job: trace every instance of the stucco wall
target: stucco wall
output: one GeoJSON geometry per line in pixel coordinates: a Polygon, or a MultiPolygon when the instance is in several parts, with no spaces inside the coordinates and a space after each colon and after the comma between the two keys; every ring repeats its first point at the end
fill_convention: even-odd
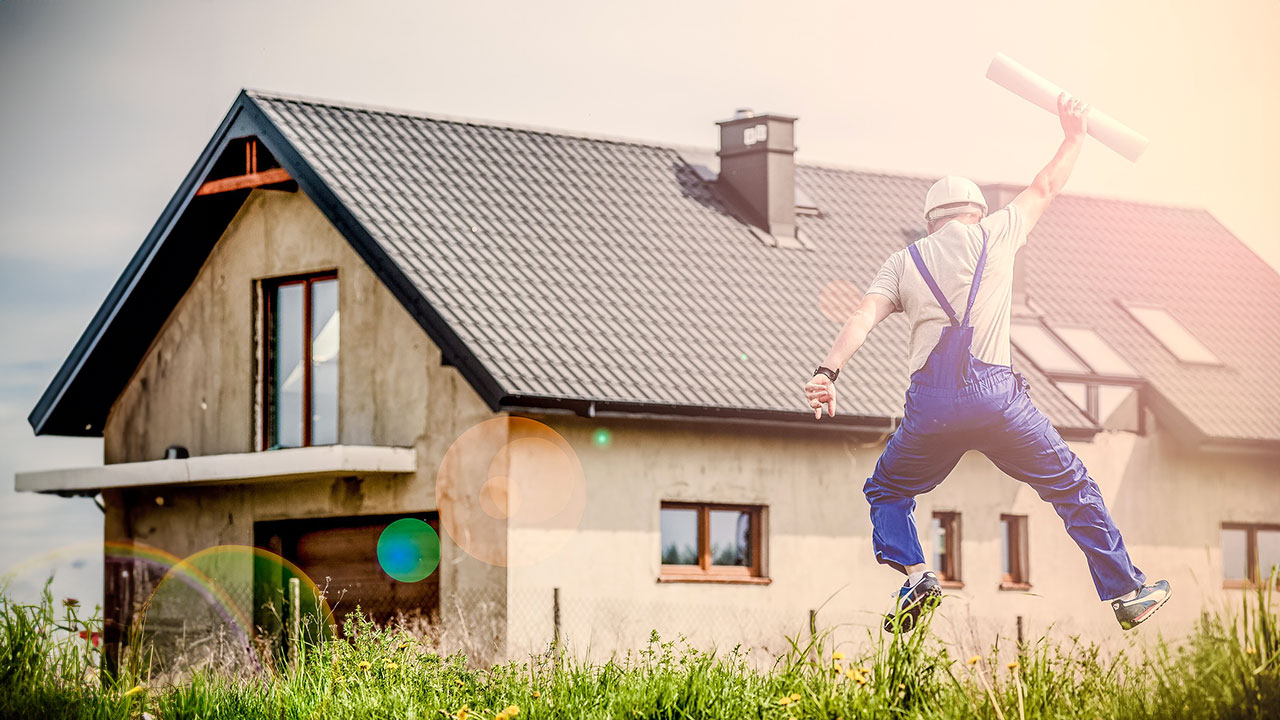
{"type": "MultiPolygon", "coordinates": [[[[541,565],[512,570],[507,586],[511,613],[528,621],[511,629],[512,652],[536,649],[551,636],[551,588],[560,587],[562,635],[575,649],[596,655],[643,642],[652,628],[725,647],[742,640],[773,652],[785,650],[782,634],[807,633],[808,611],[817,608],[819,626],[840,626],[839,637],[861,639],[888,606],[902,576],[873,561],[868,506],[860,490],[883,446],[859,447],[826,434],[718,429],[713,425],[666,427],[623,421],[551,416],[543,418],[569,440],[584,465],[588,487],[587,511],[575,539],[541,565]],[[769,585],[659,584],[659,505],[664,499],[767,505],[769,585]],[[591,441],[599,427],[611,429],[612,443],[602,448],[591,441]]],[[[968,453],[943,485],[919,499],[916,517],[929,555],[928,521],[933,510],[962,512],[962,589],[950,589],[936,626],[942,636],[967,647],[1016,636],[1016,616],[1023,616],[1028,638],[1052,630],[1060,639],[1076,632],[1118,648],[1125,642],[1108,606],[1097,599],[1084,558],[1066,533],[1057,514],[1029,488],[1002,474],[982,454],[968,453]],[[1000,591],[1000,514],[1027,514],[1031,591],[1000,591]]],[[[1152,578],[1168,578],[1176,596],[1140,633],[1146,638],[1186,632],[1203,609],[1236,603],[1238,591],[1222,591],[1218,526],[1224,521],[1261,521],[1280,517],[1280,488],[1274,458],[1212,455],[1188,450],[1157,430],[1151,436],[1106,432],[1091,442],[1071,443],[1097,480],[1137,564],[1152,578]]],[[[521,531],[512,529],[512,544],[522,543],[521,531]]]]}
{"type": "MultiPolygon", "coordinates": [[[[254,452],[256,381],[255,282],[265,278],[336,269],[339,280],[340,338],[339,371],[339,437],[342,444],[415,447],[419,471],[412,475],[231,486],[147,489],[108,494],[107,541],[143,543],[182,558],[215,545],[252,546],[254,522],[273,519],[425,512],[435,510],[435,473],[441,458],[458,434],[493,414],[452,367],[442,367],[440,350],[304,194],[257,190],[252,193],[161,330],[135,374],[113,406],[104,429],[106,463],[158,460],[170,444],[186,446],[192,455],[254,452]]],[[[464,554],[445,536],[442,544],[441,595],[461,593],[474,600],[502,598],[505,574],[464,554]]],[[[250,563],[246,556],[237,569],[232,562],[225,571],[233,594],[243,593],[250,563]]],[[[138,587],[138,600],[146,599],[149,587],[138,587]]]]}

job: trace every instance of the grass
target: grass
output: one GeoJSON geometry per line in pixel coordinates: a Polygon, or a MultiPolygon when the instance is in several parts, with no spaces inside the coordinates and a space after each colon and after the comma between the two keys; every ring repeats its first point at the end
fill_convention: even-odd
{"type": "Polygon", "coordinates": [[[791,640],[790,649],[768,669],[758,669],[738,650],[703,652],[653,634],[643,649],[600,663],[587,663],[550,651],[522,661],[473,669],[461,653],[442,657],[404,628],[377,628],[359,615],[348,616],[346,638],[308,645],[302,659],[252,677],[202,669],[166,685],[153,677],[145,653],[134,647],[117,678],[101,680],[101,653],[92,640],[101,622],[72,604],[57,605],[47,590],[39,604],[17,604],[0,592],[0,716],[31,718],[444,718],[498,720],[556,718],[674,719],[679,718],[976,718],[1006,720],[1037,718],[1280,718],[1280,627],[1271,589],[1247,593],[1239,609],[1204,614],[1190,636],[1175,644],[1161,642],[1141,653],[1109,655],[1080,640],[1057,642],[1044,638],[1010,652],[953,659],[925,623],[909,635],[871,634],[857,654],[834,651],[829,631],[791,640]]]}

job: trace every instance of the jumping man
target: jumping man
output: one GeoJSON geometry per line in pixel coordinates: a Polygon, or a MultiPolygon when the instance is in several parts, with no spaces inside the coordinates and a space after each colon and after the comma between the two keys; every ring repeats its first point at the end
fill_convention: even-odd
{"type": "Polygon", "coordinates": [[[817,419],[835,414],[835,381],[842,366],[857,352],[872,329],[893,312],[905,312],[910,323],[910,385],[906,395],[903,421],[891,437],[864,487],[873,526],[873,545],[877,560],[908,575],[885,629],[910,631],[924,606],[942,596],[937,578],[927,567],[913,518],[914,498],[940,485],[968,449],[983,452],[1001,471],[1032,486],[1042,499],[1053,504],[1069,534],[1085,554],[1099,598],[1109,602],[1123,630],[1143,622],[1170,597],[1170,586],[1164,579],[1152,585],[1132,562],[1094,480],[1049,421],[1030,401],[1026,378],[1012,370],[1009,338],[1014,255],[1074,169],[1086,134],[1088,106],[1064,93],[1057,102],[1065,138],[1051,161],[1007,207],[990,215],[978,186],[963,177],[943,177],[928,190],[924,207],[928,236],[889,257],[804,390],[817,419]]]}

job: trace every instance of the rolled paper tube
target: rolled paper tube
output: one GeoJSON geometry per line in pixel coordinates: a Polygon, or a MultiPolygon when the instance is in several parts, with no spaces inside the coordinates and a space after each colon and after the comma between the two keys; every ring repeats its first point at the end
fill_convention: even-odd
{"type": "MultiPolygon", "coordinates": [[[[1001,53],[997,53],[989,66],[986,76],[994,82],[1030,102],[1056,115],[1057,111],[1057,98],[1064,90],[1001,53]]],[[[1092,108],[1088,117],[1088,134],[1129,160],[1136,162],[1149,144],[1150,140],[1096,108],[1092,108]]]]}

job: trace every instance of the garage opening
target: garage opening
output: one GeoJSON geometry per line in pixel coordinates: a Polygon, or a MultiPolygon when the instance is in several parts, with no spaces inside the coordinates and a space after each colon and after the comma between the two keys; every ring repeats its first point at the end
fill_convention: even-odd
{"type": "MultiPolygon", "coordinates": [[[[439,525],[437,513],[426,513],[286,520],[255,523],[255,545],[283,557],[307,575],[324,594],[338,626],[335,630],[341,635],[348,614],[359,608],[361,613],[383,626],[402,616],[410,620],[439,621],[439,570],[415,581],[393,578],[379,561],[378,542],[390,524],[407,519],[424,521],[438,535],[439,525]]],[[[280,630],[280,618],[289,618],[287,578],[267,568],[255,572],[254,589],[255,625],[269,637],[280,630]]]]}

